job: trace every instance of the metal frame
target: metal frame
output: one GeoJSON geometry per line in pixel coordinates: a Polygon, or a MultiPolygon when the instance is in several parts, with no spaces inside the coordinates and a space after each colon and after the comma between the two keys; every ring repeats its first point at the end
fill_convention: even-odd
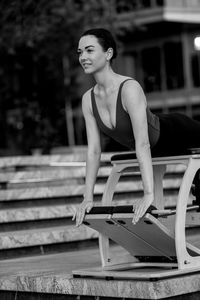
{"type": "MultiPolygon", "coordinates": [[[[185,226],[186,220],[186,212],[188,199],[192,182],[197,170],[200,169],[200,154],[194,154],[192,155],[165,157],[153,158],[152,161],[154,172],[154,185],[155,199],[153,204],[159,209],[164,209],[163,180],[167,165],[174,164],[182,164],[186,166],[186,169],[179,190],[177,201],[174,232],[175,234],[175,244],[177,259],[177,270],[196,269],[200,268],[200,251],[197,247],[196,250],[197,256],[190,256],[186,248],[185,226]]],[[[111,173],[107,181],[102,200],[102,206],[108,206],[112,205],[112,201],[116,186],[123,171],[130,169],[137,171],[139,167],[136,159],[132,159],[128,160],[116,160],[112,162],[113,166],[111,173]]],[[[109,238],[101,234],[99,235],[99,244],[102,267],[105,269],[113,269],[115,264],[123,263],[123,260],[120,262],[111,257],[111,254],[109,242],[109,238]]],[[[133,264],[133,258],[130,257],[130,264],[133,264]]],[[[141,264],[142,267],[145,264],[141,264]]]]}

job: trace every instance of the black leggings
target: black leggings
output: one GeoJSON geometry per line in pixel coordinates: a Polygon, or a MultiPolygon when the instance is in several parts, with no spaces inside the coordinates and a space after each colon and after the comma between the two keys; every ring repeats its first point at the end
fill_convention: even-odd
{"type": "Polygon", "coordinates": [[[160,136],[157,144],[153,147],[152,152],[152,156],[158,156],[175,155],[188,154],[188,148],[195,148],[200,147],[200,122],[194,120],[185,115],[178,113],[173,113],[169,114],[158,114],[160,122],[160,136]]]}

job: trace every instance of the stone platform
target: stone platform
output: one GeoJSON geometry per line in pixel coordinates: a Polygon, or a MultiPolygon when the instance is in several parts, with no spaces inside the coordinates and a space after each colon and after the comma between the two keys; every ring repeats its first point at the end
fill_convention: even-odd
{"type": "MultiPolygon", "coordinates": [[[[100,260],[99,253],[97,249],[84,250],[47,255],[6,260],[0,262],[0,299],[3,300],[11,299],[15,300],[24,299],[38,300],[55,299],[122,299],[187,299],[195,300],[200,299],[200,272],[191,275],[187,275],[180,277],[154,281],[147,280],[143,281],[135,280],[110,280],[90,278],[73,278],[72,270],[100,266],[100,260]]],[[[115,248],[116,254],[119,253],[119,249],[115,248]]]]}

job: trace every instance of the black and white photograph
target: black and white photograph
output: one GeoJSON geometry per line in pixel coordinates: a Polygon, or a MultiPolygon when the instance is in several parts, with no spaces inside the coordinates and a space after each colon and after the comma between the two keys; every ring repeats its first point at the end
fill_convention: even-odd
{"type": "Polygon", "coordinates": [[[0,300],[146,300],[157,299],[180,300],[200,300],[200,0],[0,0],[0,227],[0,300]]]}

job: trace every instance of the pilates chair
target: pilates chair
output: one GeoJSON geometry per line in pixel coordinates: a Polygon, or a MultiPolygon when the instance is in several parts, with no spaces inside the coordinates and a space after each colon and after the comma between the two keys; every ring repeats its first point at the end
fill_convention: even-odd
{"type": "MultiPolygon", "coordinates": [[[[112,206],[112,201],[116,186],[122,173],[139,171],[138,163],[134,153],[124,153],[115,155],[111,158],[112,170],[106,184],[102,200],[102,206],[98,207],[93,207],[90,213],[86,214],[84,220],[85,225],[99,231],[99,244],[101,260],[102,265],[101,270],[106,271],[122,271],[131,269],[134,270],[141,268],[162,268],[169,271],[170,277],[176,270],[176,274],[196,271],[200,271],[200,249],[191,244],[186,242],[185,227],[186,221],[195,225],[200,225],[200,216],[199,212],[200,206],[200,180],[199,176],[200,164],[200,148],[196,149],[191,149],[187,155],[164,157],[156,157],[152,158],[153,169],[154,173],[154,192],[155,196],[154,203],[136,225],[132,225],[132,216],[133,218],[132,206],[112,206]],[[179,190],[177,200],[176,209],[164,209],[163,180],[167,165],[184,164],[186,167],[184,174],[179,190]],[[122,258],[113,256],[110,244],[111,239],[128,251],[128,255],[122,258]],[[194,193],[196,198],[192,206],[187,206],[189,195],[193,184],[194,193]]],[[[94,274],[90,272],[84,274],[94,274]]]]}

